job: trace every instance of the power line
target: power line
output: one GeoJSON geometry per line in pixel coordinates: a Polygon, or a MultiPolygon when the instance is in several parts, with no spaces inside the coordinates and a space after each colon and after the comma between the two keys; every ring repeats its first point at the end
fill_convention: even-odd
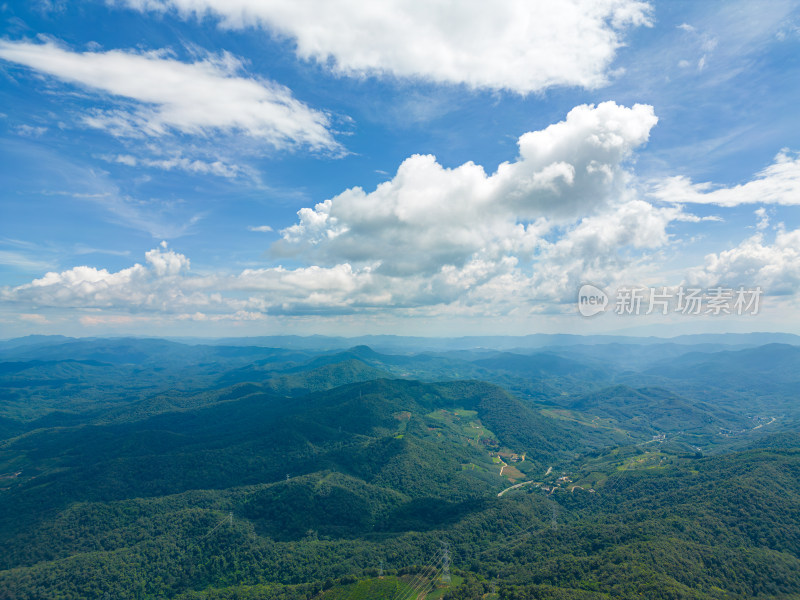
{"type": "Polygon", "coordinates": [[[224,518],[211,530],[199,539],[202,540],[208,537],[216,531],[220,527],[227,521],[232,527],[233,521],[233,512],[229,512],[228,516],[224,518]]]}
{"type": "Polygon", "coordinates": [[[447,542],[443,542],[444,547],[442,561],[442,569],[441,580],[445,583],[449,585],[451,582],[451,575],[449,569],[450,565],[449,546],[447,542]]]}
{"type": "Polygon", "coordinates": [[[420,594],[420,592],[424,583],[427,588],[427,583],[432,576],[438,571],[437,566],[439,559],[438,558],[426,568],[419,572],[409,585],[409,590],[402,593],[399,600],[408,600],[420,594]]]}
{"type": "Polygon", "coordinates": [[[439,572],[437,566],[441,559],[440,552],[438,550],[434,557],[423,569],[419,571],[410,584],[408,584],[410,589],[406,591],[401,590],[392,600],[408,600],[409,598],[413,598],[415,593],[419,596],[419,591],[423,582],[424,582],[429,578],[431,574],[439,572]]]}
{"type": "MultiPolygon", "coordinates": [[[[392,600],[399,600],[403,597],[407,595],[407,592],[400,588],[393,596],[392,600]]],[[[426,565],[423,570],[425,570],[432,564],[438,561],[438,552],[433,560],[426,565]]],[[[410,584],[406,584],[410,586],[413,584],[419,579],[421,571],[418,571],[416,576],[410,584]]]]}
{"type": "Polygon", "coordinates": [[[435,583],[442,569],[437,569],[435,565],[434,566],[432,572],[428,574],[427,578],[424,578],[422,582],[425,585],[413,591],[412,596],[416,595],[417,597],[426,595],[429,591],[435,587],[435,583]]]}

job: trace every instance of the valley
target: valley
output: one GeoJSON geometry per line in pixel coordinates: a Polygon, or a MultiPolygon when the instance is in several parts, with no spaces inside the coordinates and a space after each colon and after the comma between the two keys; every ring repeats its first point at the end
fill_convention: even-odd
{"type": "Polygon", "coordinates": [[[799,389],[791,368],[771,376],[772,388],[760,389],[758,352],[787,363],[798,359],[793,346],[708,350],[693,359],[712,365],[721,352],[729,361],[746,354],[734,377],[717,378],[687,367],[685,377],[646,365],[639,370],[585,356],[590,346],[526,350],[383,353],[364,346],[316,351],[252,346],[196,346],[160,340],[111,339],[0,346],[0,542],[0,597],[24,600],[39,598],[318,599],[638,598],[789,598],[800,593],[800,408],[788,393],[799,389]]]}

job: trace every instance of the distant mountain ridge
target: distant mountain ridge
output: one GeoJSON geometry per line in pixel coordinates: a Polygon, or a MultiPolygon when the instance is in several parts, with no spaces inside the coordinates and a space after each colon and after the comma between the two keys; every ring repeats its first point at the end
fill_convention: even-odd
{"type": "MultiPolygon", "coordinates": [[[[686,345],[713,344],[757,346],[773,343],[800,345],[800,336],[783,332],[753,332],[749,333],[689,334],[670,337],[610,335],[546,334],[541,333],[517,336],[487,336],[431,337],[388,335],[368,335],[348,337],[316,335],[308,336],[289,335],[209,338],[169,337],[163,340],[189,345],[236,346],[255,346],[301,350],[330,351],[364,345],[382,351],[438,351],[475,349],[514,350],[583,345],[611,344],[646,345],[669,343],[686,345]]],[[[84,341],[96,342],[115,339],[152,340],[161,338],[110,337],[94,338],[73,338],[62,336],[33,335],[0,341],[0,350],[25,346],[43,346],[84,341]]]]}

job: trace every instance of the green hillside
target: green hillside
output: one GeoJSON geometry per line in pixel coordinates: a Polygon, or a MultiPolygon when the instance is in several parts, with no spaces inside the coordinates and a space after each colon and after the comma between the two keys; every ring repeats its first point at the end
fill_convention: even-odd
{"type": "MultiPolygon", "coordinates": [[[[178,353],[158,371],[155,358],[134,355],[148,343],[104,342],[93,350],[89,341],[78,347],[83,358],[53,357],[70,343],[43,346],[50,358],[40,361],[31,346],[22,346],[29,359],[1,362],[2,388],[0,429],[0,599],[239,599],[402,600],[423,596],[432,600],[604,598],[779,599],[800,598],[800,441],[792,414],[738,410],[730,396],[696,398],[692,372],[671,387],[575,384],[591,366],[553,359],[548,376],[563,379],[556,397],[520,398],[492,382],[457,379],[467,361],[462,358],[380,354],[361,347],[338,353],[194,348],[155,344],[153,353],[178,353]],[[100,362],[110,352],[139,363],[100,362]],[[431,375],[441,373],[441,382],[413,380],[408,374],[431,375]],[[451,567],[451,583],[443,582],[445,547],[451,567]]],[[[515,359],[504,369],[498,354],[474,367],[501,381],[542,358],[515,359]]],[[[754,406],[768,406],[770,396],[751,386],[736,393],[752,395],[754,406]]],[[[670,380],[641,372],[642,380],[670,380]]]]}

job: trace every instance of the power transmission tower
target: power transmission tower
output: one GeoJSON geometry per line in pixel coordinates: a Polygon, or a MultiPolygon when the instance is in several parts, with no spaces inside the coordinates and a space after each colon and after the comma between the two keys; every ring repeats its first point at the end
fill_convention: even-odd
{"type": "Polygon", "coordinates": [[[553,502],[551,508],[552,508],[551,523],[551,529],[556,530],[557,528],[557,506],[555,502],[553,502]]]}
{"type": "Polygon", "coordinates": [[[442,560],[442,566],[441,581],[444,583],[449,585],[451,583],[450,564],[449,546],[447,542],[442,543],[444,546],[442,560]]]}
{"type": "Polygon", "coordinates": [[[385,561],[381,560],[379,566],[378,573],[379,577],[383,577],[384,573],[384,562],[385,561]]]}

